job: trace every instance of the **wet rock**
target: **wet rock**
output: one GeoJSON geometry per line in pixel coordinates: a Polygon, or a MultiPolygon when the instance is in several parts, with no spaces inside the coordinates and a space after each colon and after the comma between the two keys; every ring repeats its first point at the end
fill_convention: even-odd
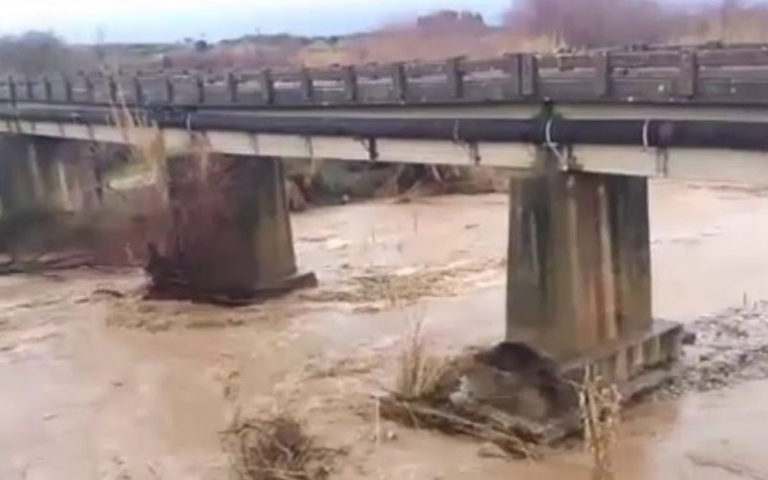
{"type": "Polygon", "coordinates": [[[696,343],[697,337],[695,332],[687,331],[685,331],[681,339],[681,343],[684,345],[688,346],[693,345],[696,343]]]}
{"type": "Polygon", "coordinates": [[[509,458],[508,454],[502,449],[497,445],[491,442],[484,442],[478,449],[478,455],[482,458],[498,458],[505,459],[509,458]]]}
{"type": "Polygon", "coordinates": [[[550,417],[559,416],[577,407],[576,391],[560,376],[559,368],[554,361],[522,343],[502,342],[490,350],[478,353],[475,357],[477,364],[467,372],[465,388],[475,400],[489,404],[513,414],[532,420],[545,420],[550,417]]]}
{"type": "Polygon", "coordinates": [[[308,203],[299,185],[295,181],[288,179],[285,183],[285,188],[287,201],[290,211],[295,212],[300,212],[306,210],[308,203]]]}

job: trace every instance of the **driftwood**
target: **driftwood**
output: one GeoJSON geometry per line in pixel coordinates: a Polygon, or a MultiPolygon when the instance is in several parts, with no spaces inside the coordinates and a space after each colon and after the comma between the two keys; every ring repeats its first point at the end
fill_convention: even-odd
{"type": "Polygon", "coordinates": [[[522,458],[533,458],[537,456],[535,444],[525,440],[506,428],[501,427],[498,423],[475,421],[453,410],[449,405],[433,406],[423,402],[402,400],[392,396],[387,396],[380,399],[380,412],[383,417],[414,428],[422,428],[438,430],[444,433],[456,435],[465,435],[494,443],[513,457],[522,458]]]}

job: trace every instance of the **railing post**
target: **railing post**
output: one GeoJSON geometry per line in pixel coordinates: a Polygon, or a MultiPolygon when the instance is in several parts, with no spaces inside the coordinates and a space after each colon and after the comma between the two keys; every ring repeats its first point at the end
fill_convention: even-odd
{"type": "Polygon", "coordinates": [[[343,68],[343,78],[345,97],[348,102],[358,102],[358,88],[356,71],[354,66],[350,65],[343,68]]]}
{"type": "Polygon", "coordinates": [[[521,54],[505,54],[504,71],[509,76],[510,96],[514,98],[522,96],[521,69],[521,54]]]}
{"type": "Polygon", "coordinates": [[[401,61],[393,65],[392,79],[394,96],[397,101],[404,102],[407,100],[408,82],[405,66],[401,61]]]}
{"type": "Polygon", "coordinates": [[[18,105],[17,104],[17,89],[16,82],[13,76],[12,75],[8,77],[9,91],[10,102],[14,106],[18,105]]]}
{"type": "Polygon", "coordinates": [[[606,97],[610,95],[611,91],[611,80],[612,70],[610,52],[606,51],[596,53],[593,57],[593,61],[595,72],[595,76],[594,80],[595,84],[595,94],[599,97],[606,97]]]}
{"type": "Polygon", "coordinates": [[[532,54],[522,54],[520,58],[520,92],[523,97],[532,97],[536,96],[538,92],[539,74],[537,57],[532,54]]]}
{"type": "Polygon", "coordinates": [[[166,102],[167,103],[172,105],[175,101],[175,88],[172,76],[167,76],[169,77],[165,77],[166,102]]]}
{"type": "Polygon", "coordinates": [[[456,57],[448,60],[446,66],[446,73],[449,95],[453,99],[461,99],[464,95],[464,84],[463,79],[464,75],[461,69],[461,57],[456,57]]]}
{"type": "Polygon", "coordinates": [[[205,90],[205,80],[202,73],[196,76],[197,100],[199,104],[204,104],[206,99],[205,90]]]}
{"type": "Polygon", "coordinates": [[[71,80],[67,74],[62,74],[62,79],[64,91],[65,101],[68,102],[72,102],[74,97],[73,96],[73,89],[71,80]]]}
{"type": "Polygon", "coordinates": [[[305,102],[311,103],[314,98],[314,87],[311,72],[308,68],[302,68],[300,72],[300,81],[301,87],[302,97],[305,102]]]}
{"type": "Polygon", "coordinates": [[[144,96],[143,87],[139,76],[137,75],[133,77],[133,81],[135,101],[137,105],[144,105],[144,96]]]}
{"type": "Polygon", "coordinates": [[[51,82],[48,76],[44,76],[42,80],[43,81],[44,89],[45,101],[48,102],[52,102],[53,98],[53,91],[51,82]]]}
{"type": "Polygon", "coordinates": [[[119,100],[118,97],[118,86],[114,76],[110,75],[107,80],[109,95],[110,102],[116,106],[119,100]]]}
{"type": "Polygon", "coordinates": [[[238,80],[236,76],[233,72],[230,72],[227,77],[228,90],[231,103],[238,103],[238,80]]]}
{"type": "Polygon", "coordinates": [[[275,92],[273,79],[271,73],[270,69],[264,69],[261,73],[261,86],[264,103],[267,105],[273,105],[275,102],[275,92]]]}
{"type": "Polygon", "coordinates": [[[28,76],[26,76],[25,81],[26,91],[26,95],[28,100],[33,100],[34,98],[34,85],[32,79],[28,76]]]}
{"type": "Polygon", "coordinates": [[[93,81],[87,73],[84,73],[83,76],[84,84],[86,92],[86,101],[91,103],[95,103],[95,93],[93,81]]]}
{"type": "Polygon", "coordinates": [[[693,97],[697,94],[698,86],[698,59],[695,51],[682,51],[680,54],[680,66],[679,75],[677,81],[677,91],[678,95],[689,98],[693,97]]]}

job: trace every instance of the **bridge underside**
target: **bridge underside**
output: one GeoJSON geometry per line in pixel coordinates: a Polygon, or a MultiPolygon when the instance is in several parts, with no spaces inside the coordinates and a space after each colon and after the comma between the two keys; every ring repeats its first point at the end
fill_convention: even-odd
{"type": "MultiPolygon", "coordinates": [[[[141,145],[159,136],[168,151],[173,154],[186,154],[203,144],[209,152],[236,156],[325,159],[356,161],[483,166],[523,170],[535,168],[537,161],[537,146],[529,141],[467,141],[457,138],[408,138],[405,129],[401,138],[389,135],[384,137],[352,135],[267,133],[218,129],[190,129],[174,127],[133,128],[129,131],[109,124],[83,124],[76,122],[41,120],[0,120],[0,134],[27,135],[42,138],[53,138],[112,144],[141,145]]],[[[630,137],[637,137],[637,144],[601,144],[585,142],[553,143],[547,147],[557,152],[558,166],[563,171],[724,182],[768,183],[768,150],[760,148],[742,149],[712,146],[697,147],[694,137],[684,146],[657,146],[643,144],[643,122],[639,122],[636,132],[629,132],[630,137]]],[[[752,124],[759,143],[766,141],[761,123],[752,124]]],[[[715,132],[708,135],[704,127],[701,133],[716,138],[715,132]]],[[[731,129],[740,130],[736,123],[731,129]]]]}
{"type": "MultiPolygon", "coordinates": [[[[307,158],[498,167],[517,171],[511,187],[507,320],[507,340],[531,343],[577,369],[585,359],[597,362],[605,375],[641,385],[653,367],[665,366],[676,359],[679,327],[653,322],[651,315],[647,177],[659,176],[704,180],[768,182],[768,154],[760,150],[700,149],[690,145],[654,147],[645,134],[643,122],[630,124],[625,143],[619,145],[493,140],[462,140],[457,132],[455,138],[399,138],[390,132],[380,137],[325,132],[313,134],[316,124],[307,123],[308,133],[299,134],[174,126],[136,127],[128,130],[110,125],[36,119],[0,120],[0,133],[41,138],[140,145],[159,139],[170,157],[168,194],[172,215],[164,246],[153,259],[160,292],[176,289],[174,268],[186,272],[188,287],[212,296],[250,297],[264,290],[278,290],[307,284],[307,277],[297,276],[287,212],[283,196],[282,169],[277,158],[307,158]],[[202,190],[212,194],[211,205],[200,206],[202,190]],[[202,150],[212,156],[201,163],[197,152],[202,150]]],[[[27,158],[29,172],[40,157],[27,158]]],[[[443,128],[439,122],[425,128],[443,128]]]]}

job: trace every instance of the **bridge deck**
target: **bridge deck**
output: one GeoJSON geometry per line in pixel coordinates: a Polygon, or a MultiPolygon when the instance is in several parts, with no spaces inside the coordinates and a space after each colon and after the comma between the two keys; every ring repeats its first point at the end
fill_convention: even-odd
{"type": "Polygon", "coordinates": [[[490,60],[451,59],[445,62],[350,66],[319,70],[239,72],[122,72],[82,75],[76,79],[58,76],[0,82],[0,133],[38,135],[103,142],[134,143],[148,131],[126,132],[115,126],[115,111],[125,108],[148,124],[158,128],[170,148],[185,149],[202,139],[215,151],[239,155],[321,158],[352,160],[500,166],[514,168],[534,168],[537,146],[554,150],[563,170],[768,183],[768,46],[749,45],[736,48],[656,49],[645,51],[604,51],[578,55],[546,55],[516,54],[490,60]]]}

